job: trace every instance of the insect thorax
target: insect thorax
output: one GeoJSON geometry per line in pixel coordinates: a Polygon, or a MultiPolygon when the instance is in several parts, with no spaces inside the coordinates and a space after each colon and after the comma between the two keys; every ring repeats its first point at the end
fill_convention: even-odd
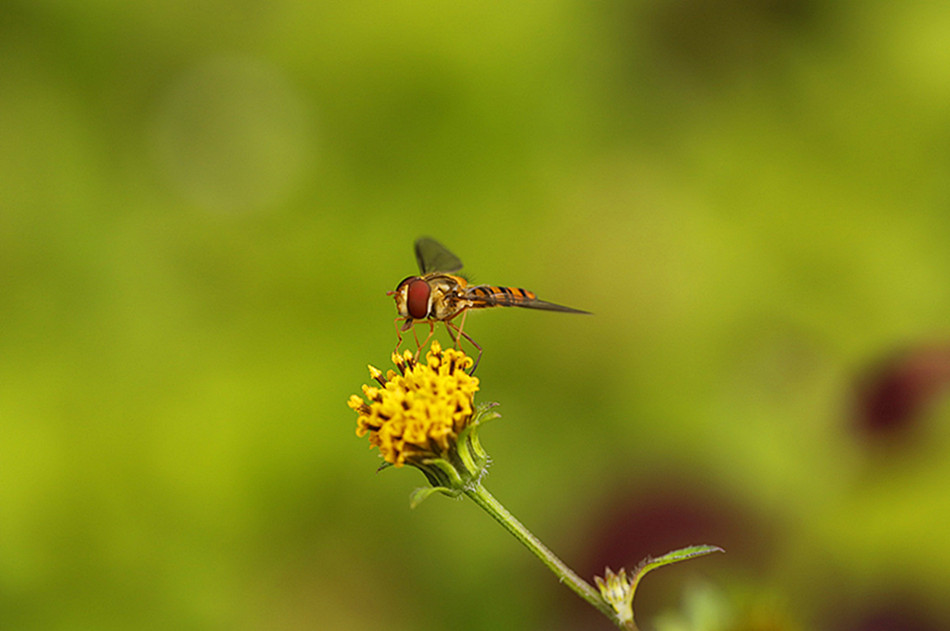
{"type": "Polygon", "coordinates": [[[439,320],[443,320],[451,318],[458,314],[466,305],[466,301],[461,290],[463,281],[447,275],[439,275],[428,280],[432,292],[430,317],[439,320]]]}

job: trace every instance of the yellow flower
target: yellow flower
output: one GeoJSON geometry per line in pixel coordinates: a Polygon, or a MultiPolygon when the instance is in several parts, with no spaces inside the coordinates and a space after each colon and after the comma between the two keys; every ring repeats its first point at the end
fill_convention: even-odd
{"type": "Polygon", "coordinates": [[[466,431],[476,414],[474,399],[479,380],[465,372],[474,361],[463,352],[455,349],[442,350],[437,341],[432,343],[424,364],[415,360],[408,350],[401,356],[394,353],[392,359],[398,371],[389,370],[384,378],[380,370],[369,365],[370,375],[380,386],[363,386],[364,399],[356,395],[350,397],[347,405],[359,414],[356,432],[359,437],[368,433],[371,447],[377,447],[385,462],[399,467],[407,463],[427,470],[437,461],[444,461],[453,465],[466,463],[457,463],[457,445],[461,436],[469,435],[466,431]]]}

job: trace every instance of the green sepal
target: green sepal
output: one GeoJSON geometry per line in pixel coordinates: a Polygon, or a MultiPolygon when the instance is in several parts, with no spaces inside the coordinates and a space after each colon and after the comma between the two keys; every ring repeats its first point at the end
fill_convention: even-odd
{"type": "Polygon", "coordinates": [[[393,466],[395,466],[393,464],[387,461],[385,461],[376,469],[376,473],[378,473],[384,470],[393,466]]]}
{"type": "Polygon", "coordinates": [[[434,493],[440,493],[452,497],[457,497],[460,493],[446,487],[436,486],[438,487],[421,487],[414,490],[410,495],[410,508],[413,509],[420,505],[422,502],[434,493]]]}
{"type": "Polygon", "coordinates": [[[465,467],[471,474],[480,476],[485,470],[489,461],[488,455],[482,447],[478,438],[478,432],[482,425],[490,421],[502,417],[492,409],[500,405],[494,401],[477,405],[471,421],[460,433],[458,439],[458,450],[465,467]]]}
{"type": "Polygon", "coordinates": [[[500,413],[494,411],[494,408],[499,406],[500,404],[496,402],[489,402],[476,405],[474,416],[469,426],[478,426],[501,417],[500,413]]]}

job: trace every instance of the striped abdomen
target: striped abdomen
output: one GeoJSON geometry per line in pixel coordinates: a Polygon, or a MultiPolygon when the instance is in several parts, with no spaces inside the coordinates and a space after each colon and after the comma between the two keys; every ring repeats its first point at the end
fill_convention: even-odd
{"type": "Polygon", "coordinates": [[[478,303],[484,303],[484,306],[526,306],[525,302],[538,300],[536,295],[532,292],[519,288],[498,286],[482,285],[468,287],[466,291],[466,297],[478,303]]]}

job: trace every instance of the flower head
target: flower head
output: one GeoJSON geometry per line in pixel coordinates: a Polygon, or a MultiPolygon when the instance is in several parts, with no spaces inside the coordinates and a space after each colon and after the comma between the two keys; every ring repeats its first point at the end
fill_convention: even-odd
{"type": "Polygon", "coordinates": [[[621,568],[618,573],[614,573],[610,568],[606,568],[604,578],[595,575],[595,582],[603,598],[612,607],[619,622],[623,625],[633,621],[633,612],[632,603],[637,580],[629,580],[625,569],[621,568]]]}
{"type": "Polygon", "coordinates": [[[488,461],[472,431],[480,416],[473,401],[480,381],[466,372],[474,361],[463,352],[455,349],[443,350],[437,342],[433,342],[424,363],[417,361],[409,350],[402,355],[393,354],[392,359],[397,371],[389,370],[385,376],[373,366],[369,367],[370,375],[379,385],[363,385],[365,399],[353,394],[347,404],[359,414],[356,432],[358,436],[369,434],[370,447],[377,447],[386,463],[398,467],[408,464],[423,470],[434,485],[461,490],[466,480],[482,474],[488,461]]]}

